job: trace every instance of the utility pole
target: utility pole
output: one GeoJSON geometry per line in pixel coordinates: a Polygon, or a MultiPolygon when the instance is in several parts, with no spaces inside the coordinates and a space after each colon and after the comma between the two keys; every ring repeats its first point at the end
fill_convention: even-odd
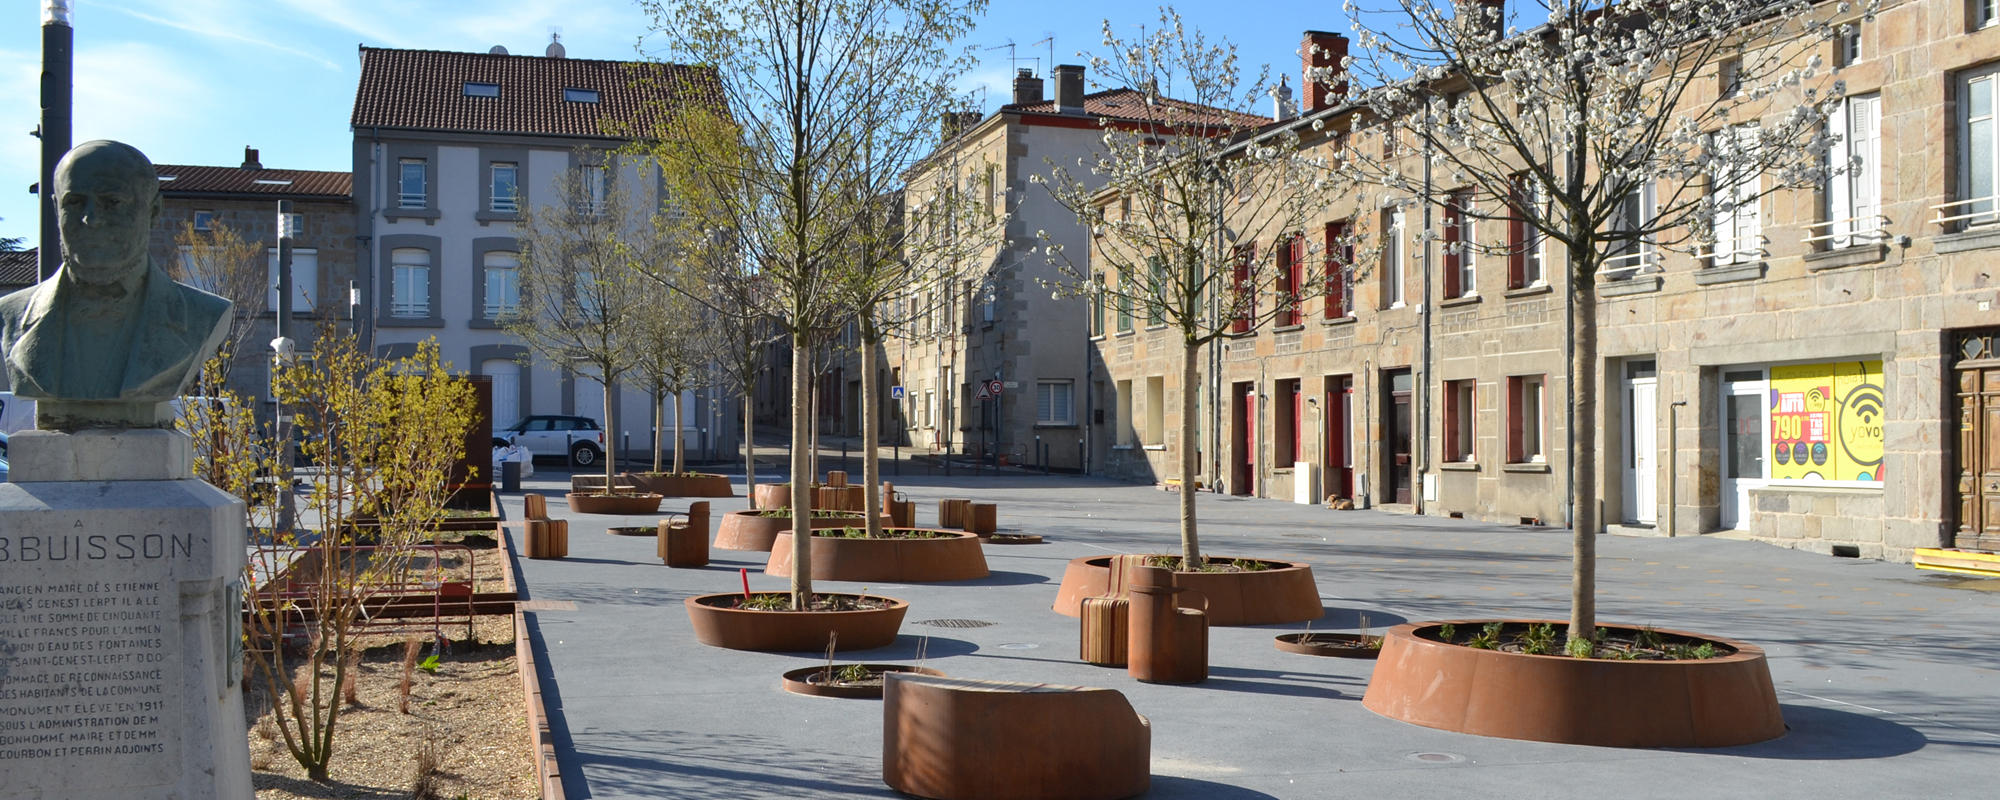
{"type": "Polygon", "coordinates": [[[42,42],[43,62],[40,91],[41,105],[41,122],[36,134],[40,138],[41,156],[39,185],[40,202],[39,277],[45,280],[54,276],[61,264],[60,235],[56,214],[53,177],[56,165],[71,147],[71,115],[73,88],[73,0],[42,0],[42,42]]]}
{"type": "MultiPolygon", "coordinates": [[[[280,200],[277,204],[277,283],[278,301],[274,310],[276,335],[271,344],[274,351],[273,397],[278,397],[275,384],[280,371],[294,365],[296,354],[296,342],[291,338],[293,294],[292,255],[294,231],[292,225],[293,200],[280,200]]],[[[276,406],[276,430],[280,448],[277,473],[278,533],[292,532],[295,524],[295,502],[293,487],[296,457],[292,418],[281,399],[276,406]]]]}

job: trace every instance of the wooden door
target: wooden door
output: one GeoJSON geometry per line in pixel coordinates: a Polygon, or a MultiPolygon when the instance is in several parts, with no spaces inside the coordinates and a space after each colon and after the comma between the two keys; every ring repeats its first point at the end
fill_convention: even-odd
{"type": "Polygon", "coordinates": [[[1959,470],[1957,489],[1960,497],[1959,524],[1955,543],[1956,547],[1987,550],[2000,549],[2000,359],[1985,358],[1961,362],[1957,368],[1961,437],[1958,450],[1959,470]]]}

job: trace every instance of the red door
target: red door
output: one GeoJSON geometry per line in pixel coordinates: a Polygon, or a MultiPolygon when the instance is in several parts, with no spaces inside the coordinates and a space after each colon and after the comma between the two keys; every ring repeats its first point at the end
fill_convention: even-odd
{"type": "Polygon", "coordinates": [[[1328,435],[1324,459],[1328,494],[1347,499],[1353,498],[1353,481],[1351,441],[1352,377],[1341,376],[1329,380],[1326,396],[1328,435]]]}

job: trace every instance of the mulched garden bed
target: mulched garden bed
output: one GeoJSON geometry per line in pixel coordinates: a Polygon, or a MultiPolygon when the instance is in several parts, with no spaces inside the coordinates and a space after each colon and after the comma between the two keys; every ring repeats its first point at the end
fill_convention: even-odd
{"type": "Polygon", "coordinates": [[[356,704],[346,705],[338,722],[330,783],[312,782],[287,752],[263,691],[261,678],[252,677],[245,685],[253,784],[260,800],[379,798],[412,798],[417,780],[417,757],[428,741],[440,763],[431,774],[431,797],[489,800],[529,800],[540,797],[533,754],[529,748],[520,676],[516,672],[511,616],[478,617],[473,643],[457,642],[440,655],[435,673],[414,669],[408,715],[399,712],[404,644],[395,636],[369,636],[354,683],[356,704]]]}
{"type": "Polygon", "coordinates": [[[1292,566],[1286,562],[1278,562],[1255,559],[1236,559],[1224,560],[1203,558],[1203,564],[1192,570],[1182,569],[1183,558],[1179,556],[1149,556],[1146,561],[1146,566],[1164,568],[1177,572],[1197,572],[1220,573],[1258,572],[1292,566]]]}
{"type": "MultiPolygon", "coordinates": [[[[1489,622],[1476,627],[1447,624],[1417,629],[1416,636],[1466,647],[1532,655],[1566,656],[1567,635],[1560,626],[1550,623],[1489,622]]],[[[1650,628],[1615,628],[1599,627],[1595,638],[1593,658],[1611,660],[1645,660],[1652,661],[1703,660],[1732,655],[1738,651],[1728,645],[1697,638],[1656,632],[1650,628]]]]}
{"type": "MultiPolygon", "coordinates": [[[[723,608],[769,611],[793,611],[791,604],[791,594],[787,592],[752,592],[747,599],[741,594],[715,597],[704,601],[704,605],[723,608]]],[[[895,604],[890,599],[847,594],[824,594],[814,593],[808,611],[857,611],[890,608],[895,604]]]]}
{"type": "Polygon", "coordinates": [[[857,539],[945,539],[956,538],[962,535],[956,532],[922,529],[900,528],[884,528],[880,535],[870,536],[865,528],[848,527],[813,529],[812,535],[818,537],[857,539]]]}
{"type": "Polygon", "coordinates": [[[1320,656],[1373,659],[1379,656],[1383,637],[1363,634],[1309,633],[1279,634],[1273,645],[1281,651],[1320,656]]]}

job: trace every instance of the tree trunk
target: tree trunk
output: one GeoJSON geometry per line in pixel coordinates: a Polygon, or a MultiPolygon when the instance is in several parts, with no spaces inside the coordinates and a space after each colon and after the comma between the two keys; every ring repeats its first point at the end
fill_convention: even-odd
{"type": "Polygon", "coordinates": [[[602,432],[605,439],[604,446],[605,492],[611,494],[614,490],[618,448],[617,423],[613,393],[613,380],[607,369],[601,373],[603,379],[601,384],[605,418],[605,426],[602,432]]]}
{"type": "Polygon", "coordinates": [[[1568,456],[1572,485],[1573,570],[1570,625],[1567,635],[1572,639],[1590,640],[1595,630],[1595,549],[1599,520],[1597,493],[1597,340],[1594,311],[1594,274],[1573,272],[1571,298],[1572,349],[1570,390],[1572,406],[1568,456]]]}
{"type": "Polygon", "coordinates": [[[670,395],[674,410],[673,417],[674,426],[673,435],[673,474],[678,475],[685,473],[682,397],[678,391],[670,395]]]}
{"type": "Polygon", "coordinates": [[[663,455],[660,437],[664,422],[662,418],[663,411],[661,407],[662,395],[661,391],[654,391],[653,396],[653,428],[655,432],[653,439],[653,463],[652,470],[656,473],[661,471],[663,455]]]}
{"type": "Polygon", "coordinates": [[[885,502],[894,500],[882,496],[879,457],[879,415],[876,411],[879,388],[874,364],[878,343],[862,337],[860,349],[862,367],[861,388],[862,450],[866,527],[871,537],[880,536],[882,528],[880,517],[885,502]]]}
{"type": "Polygon", "coordinates": [[[820,431],[819,418],[821,407],[819,385],[819,375],[815,372],[809,372],[812,378],[809,383],[810,424],[809,455],[809,468],[806,474],[808,483],[816,483],[819,474],[818,463],[820,448],[820,431]]]}
{"type": "MultiPolygon", "coordinates": [[[[1178,451],[1180,530],[1183,556],[1182,569],[1193,570],[1203,563],[1197,535],[1196,498],[1195,485],[1197,466],[1196,427],[1196,395],[1199,379],[1197,366],[1198,344],[1183,340],[1183,367],[1181,387],[1181,413],[1178,451]]],[[[1126,420],[1119,420],[1119,424],[1126,424],[1126,420]]]]}
{"type": "Polygon", "coordinates": [[[743,402],[743,418],[746,497],[750,499],[754,509],[756,478],[754,466],[754,382],[745,390],[743,402]]]}
{"type": "Polygon", "coordinates": [[[810,490],[813,473],[811,445],[811,403],[812,375],[809,336],[803,332],[795,332],[792,370],[791,437],[793,444],[791,449],[790,504],[792,524],[792,572],[791,587],[794,609],[802,611],[809,608],[812,592],[811,539],[810,535],[811,513],[810,490]]]}

